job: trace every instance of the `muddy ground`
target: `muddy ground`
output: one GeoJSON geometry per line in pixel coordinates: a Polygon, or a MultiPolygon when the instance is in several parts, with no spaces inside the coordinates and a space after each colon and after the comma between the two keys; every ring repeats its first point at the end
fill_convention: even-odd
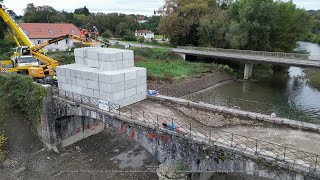
{"type": "Polygon", "coordinates": [[[159,164],[146,150],[128,137],[115,130],[108,129],[97,135],[88,138],[73,145],[61,150],[59,154],[47,151],[34,133],[32,133],[24,120],[23,116],[17,116],[7,121],[4,128],[8,137],[8,152],[5,161],[0,163],[0,179],[57,179],[61,180],[74,179],[116,179],[141,180],[146,179],[150,180],[157,179],[156,168],[159,164]]]}

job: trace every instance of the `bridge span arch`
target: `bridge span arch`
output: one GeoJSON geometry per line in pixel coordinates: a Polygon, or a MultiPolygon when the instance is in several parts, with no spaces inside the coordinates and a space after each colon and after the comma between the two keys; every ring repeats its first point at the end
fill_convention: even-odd
{"type": "Polygon", "coordinates": [[[114,108],[107,111],[101,110],[97,108],[60,98],[56,97],[47,99],[44,113],[42,117],[42,136],[43,140],[49,148],[58,151],[59,148],[64,147],[79,141],[92,135],[112,128],[122,132],[141,145],[157,159],[160,163],[167,164],[177,164],[179,161],[183,163],[187,172],[191,173],[194,179],[209,179],[213,173],[239,173],[274,179],[318,179],[318,174],[306,172],[297,169],[293,169],[287,166],[280,166],[271,160],[250,156],[244,152],[237,151],[229,148],[212,144],[203,139],[189,137],[178,133],[165,130],[152,123],[148,123],[133,119],[127,116],[121,115],[119,109],[114,108]]]}

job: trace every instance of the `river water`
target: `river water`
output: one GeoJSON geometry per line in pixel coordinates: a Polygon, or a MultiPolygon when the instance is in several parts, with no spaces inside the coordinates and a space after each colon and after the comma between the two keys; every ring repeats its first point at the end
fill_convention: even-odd
{"type": "MultiPolygon", "coordinates": [[[[308,122],[320,124],[320,91],[310,86],[307,82],[302,68],[294,67],[290,67],[287,73],[285,72],[275,74],[271,77],[264,80],[255,81],[253,80],[232,82],[204,92],[195,96],[195,98],[203,102],[222,105],[244,110],[246,110],[270,115],[275,112],[278,117],[283,117],[308,122]]],[[[320,60],[320,47],[318,44],[303,42],[298,42],[300,46],[299,49],[310,51],[310,58],[316,60],[320,60]]]]}

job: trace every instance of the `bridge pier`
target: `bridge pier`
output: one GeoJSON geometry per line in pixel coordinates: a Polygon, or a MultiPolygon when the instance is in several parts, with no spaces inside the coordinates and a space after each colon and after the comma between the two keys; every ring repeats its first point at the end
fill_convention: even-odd
{"type": "Polygon", "coordinates": [[[245,64],[244,75],[244,80],[247,80],[251,78],[252,76],[253,64],[252,63],[250,64],[245,64]]]}

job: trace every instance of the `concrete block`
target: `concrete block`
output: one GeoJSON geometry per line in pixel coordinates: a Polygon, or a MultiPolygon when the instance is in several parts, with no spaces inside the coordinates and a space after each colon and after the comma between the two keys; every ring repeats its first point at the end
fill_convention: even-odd
{"type": "Polygon", "coordinates": [[[126,89],[125,92],[125,98],[127,98],[133,96],[137,94],[137,88],[132,88],[130,89],[126,89]]]}
{"type": "Polygon", "coordinates": [[[105,52],[99,52],[99,61],[108,62],[115,62],[117,61],[117,57],[116,54],[112,53],[113,52],[109,52],[103,51],[105,52]]]}
{"type": "Polygon", "coordinates": [[[111,84],[112,80],[112,76],[110,74],[100,73],[99,76],[99,82],[111,84]]]}
{"type": "Polygon", "coordinates": [[[62,66],[58,68],[60,68],[60,75],[65,76],[66,75],[65,70],[66,69],[62,66]]]}
{"type": "Polygon", "coordinates": [[[72,85],[70,84],[63,84],[63,86],[64,90],[68,92],[72,92],[72,85]]]}
{"type": "Polygon", "coordinates": [[[100,91],[98,90],[93,90],[93,98],[99,98],[100,94],[100,91]]]}
{"type": "Polygon", "coordinates": [[[87,88],[88,87],[87,84],[87,80],[85,79],[81,79],[77,78],[77,86],[87,88]]]}
{"type": "Polygon", "coordinates": [[[65,83],[66,83],[66,77],[64,75],[60,75],[58,79],[58,82],[65,83]]]}
{"type": "Polygon", "coordinates": [[[71,77],[70,76],[65,78],[66,82],[66,84],[72,84],[71,77]]]}
{"type": "Polygon", "coordinates": [[[142,93],[146,93],[147,91],[147,85],[139,85],[141,86],[137,86],[137,94],[142,93]]]}
{"type": "Polygon", "coordinates": [[[77,94],[83,94],[83,88],[75,85],[71,85],[71,92],[73,92],[77,94]]]}
{"type": "Polygon", "coordinates": [[[93,68],[100,68],[99,61],[100,60],[93,59],[85,58],[85,65],[86,65],[93,68]]]}
{"type": "Polygon", "coordinates": [[[147,96],[146,92],[142,93],[137,93],[136,97],[138,98],[135,100],[140,101],[141,101],[147,98],[147,96]]]}
{"type": "Polygon", "coordinates": [[[112,94],[102,91],[100,91],[100,95],[99,98],[103,100],[105,100],[111,102],[113,101],[112,96],[113,98],[112,94]]]}
{"type": "Polygon", "coordinates": [[[69,84],[76,85],[77,85],[77,78],[73,77],[71,77],[71,83],[69,84]]]}
{"type": "Polygon", "coordinates": [[[130,59],[134,59],[134,52],[131,50],[126,50],[124,51],[123,52],[123,59],[127,59],[126,60],[130,59]]]}
{"type": "Polygon", "coordinates": [[[66,75],[64,76],[68,77],[71,77],[70,69],[68,68],[66,68],[65,71],[66,75]]]}
{"type": "Polygon", "coordinates": [[[128,67],[134,67],[134,59],[128,59],[128,67]]]}
{"type": "Polygon", "coordinates": [[[147,75],[147,71],[146,68],[137,68],[137,78],[144,77],[148,76],[147,75]]]}
{"type": "Polygon", "coordinates": [[[121,61],[123,62],[123,67],[124,69],[129,67],[128,62],[129,64],[129,60],[125,60],[121,61]]]}
{"type": "Polygon", "coordinates": [[[75,62],[76,64],[80,64],[85,65],[85,59],[86,58],[82,57],[75,56],[75,62]]]}
{"type": "Polygon", "coordinates": [[[58,67],[57,66],[55,70],[57,75],[60,75],[61,74],[61,70],[59,66],[58,67]]]}
{"type": "Polygon", "coordinates": [[[65,90],[64,87],[64,83],[60,82],[58,82],[58,89],[61,90],[65,90]]]}
{"type": "Polygon", "coordinates": [[[93,91],[95,90],[87,88],[83,88],[83,95],[91,97],[93,97],[93,91]]]}
{"type": "Polygon", "coordinates": [[[113,71],[118,69],[117,66],[117,62],[104,62],[100,61],[99,64],[101,70],[109,71],[113,71]]]}
{"type": "Polygon", "coordinates": [[[117,63],[117,69],[123,69],[124,68],[123,65],[123,61],[122,60],[118,60],[117,63]]]}
{"type": "Polygon", "coordinates": [[[99,82],[97,81],[90,80],[86,80],[87,82],[87,87],[92,89],[99,90],[100,89],[99,86],[99,82]]]}
{"type": "Polygon", "coordinates": [[[137,86],[137,79],[131,79],[133,80],[129,80],[125,81],[125,89],[129,89],[133,88],[137,86]]]}
{"type": "Polygon", "coordinates": [[[125,74],[123,73],[116,73],[111,75],[112,81],[111,79],[112,84],[117,83],[124,82],[125,78],[125,74]]]}
{"type": "Polygon", "coordinates": [[[99,50],[95,49],[90,49],[86,51],[86,58],[89,59],[95,60],[99,60],[99,50]]]}
{"type": "Polygon", "coordinates": [[[84,57],[84,49],[82,48],[77,48],[75,49],[74,50],[74,56],[79,57],[84,57]]]}
{"type": "Polygon", "coordinates": [[[70,76],[75,78],[76,76],[76,70],[72,69],[70,69],[70,76]]]}
{"type": "Polygon", "coordinates": [[[137,102],[136,95],[135,95],[128,97],[125,99],[124,106],[130,105],[136,103],[137,102]]]}
{"type": "Polygon", "coordinates": [[[99,82],[99,90],[102,91],[109,93],[113,93],[112,92],[111,84],[107,83],[99,82]]]}
{"type": "Polygon", "coordinates": [[[125,81],[132,80],[137,78],[137,71],[135,70],[131,70],[127,72],[125,72],[125,81]]]}
{"type": "Polygon", "coordinates": [[[125,95],[125,91],[120,91],[112,94],[113,98],[109,98],[112,100],[110,101],[115,101],[119,100],[124,99],[125,95]]]}
{"type": "Polygon", "coordinates": [[[111,85],[112,89],[111,87],[111,93],[114,93],[120,91],[124,91],[125,89],[125,82],[121,82],[119,83],[115,83],[111,85]]]}
{"type": "Polygon", "coordinates": [[[123,53],[121,52],[116,52],[116,60],[118,61],[122,61],[123,59],[123,53]]]}
{"type": "Polygon", "coordinates": [[[147,83],[147,77],[140,77],[138,78],[137,79],[137,86],[144,85],[148,84],[147,83]]]}

